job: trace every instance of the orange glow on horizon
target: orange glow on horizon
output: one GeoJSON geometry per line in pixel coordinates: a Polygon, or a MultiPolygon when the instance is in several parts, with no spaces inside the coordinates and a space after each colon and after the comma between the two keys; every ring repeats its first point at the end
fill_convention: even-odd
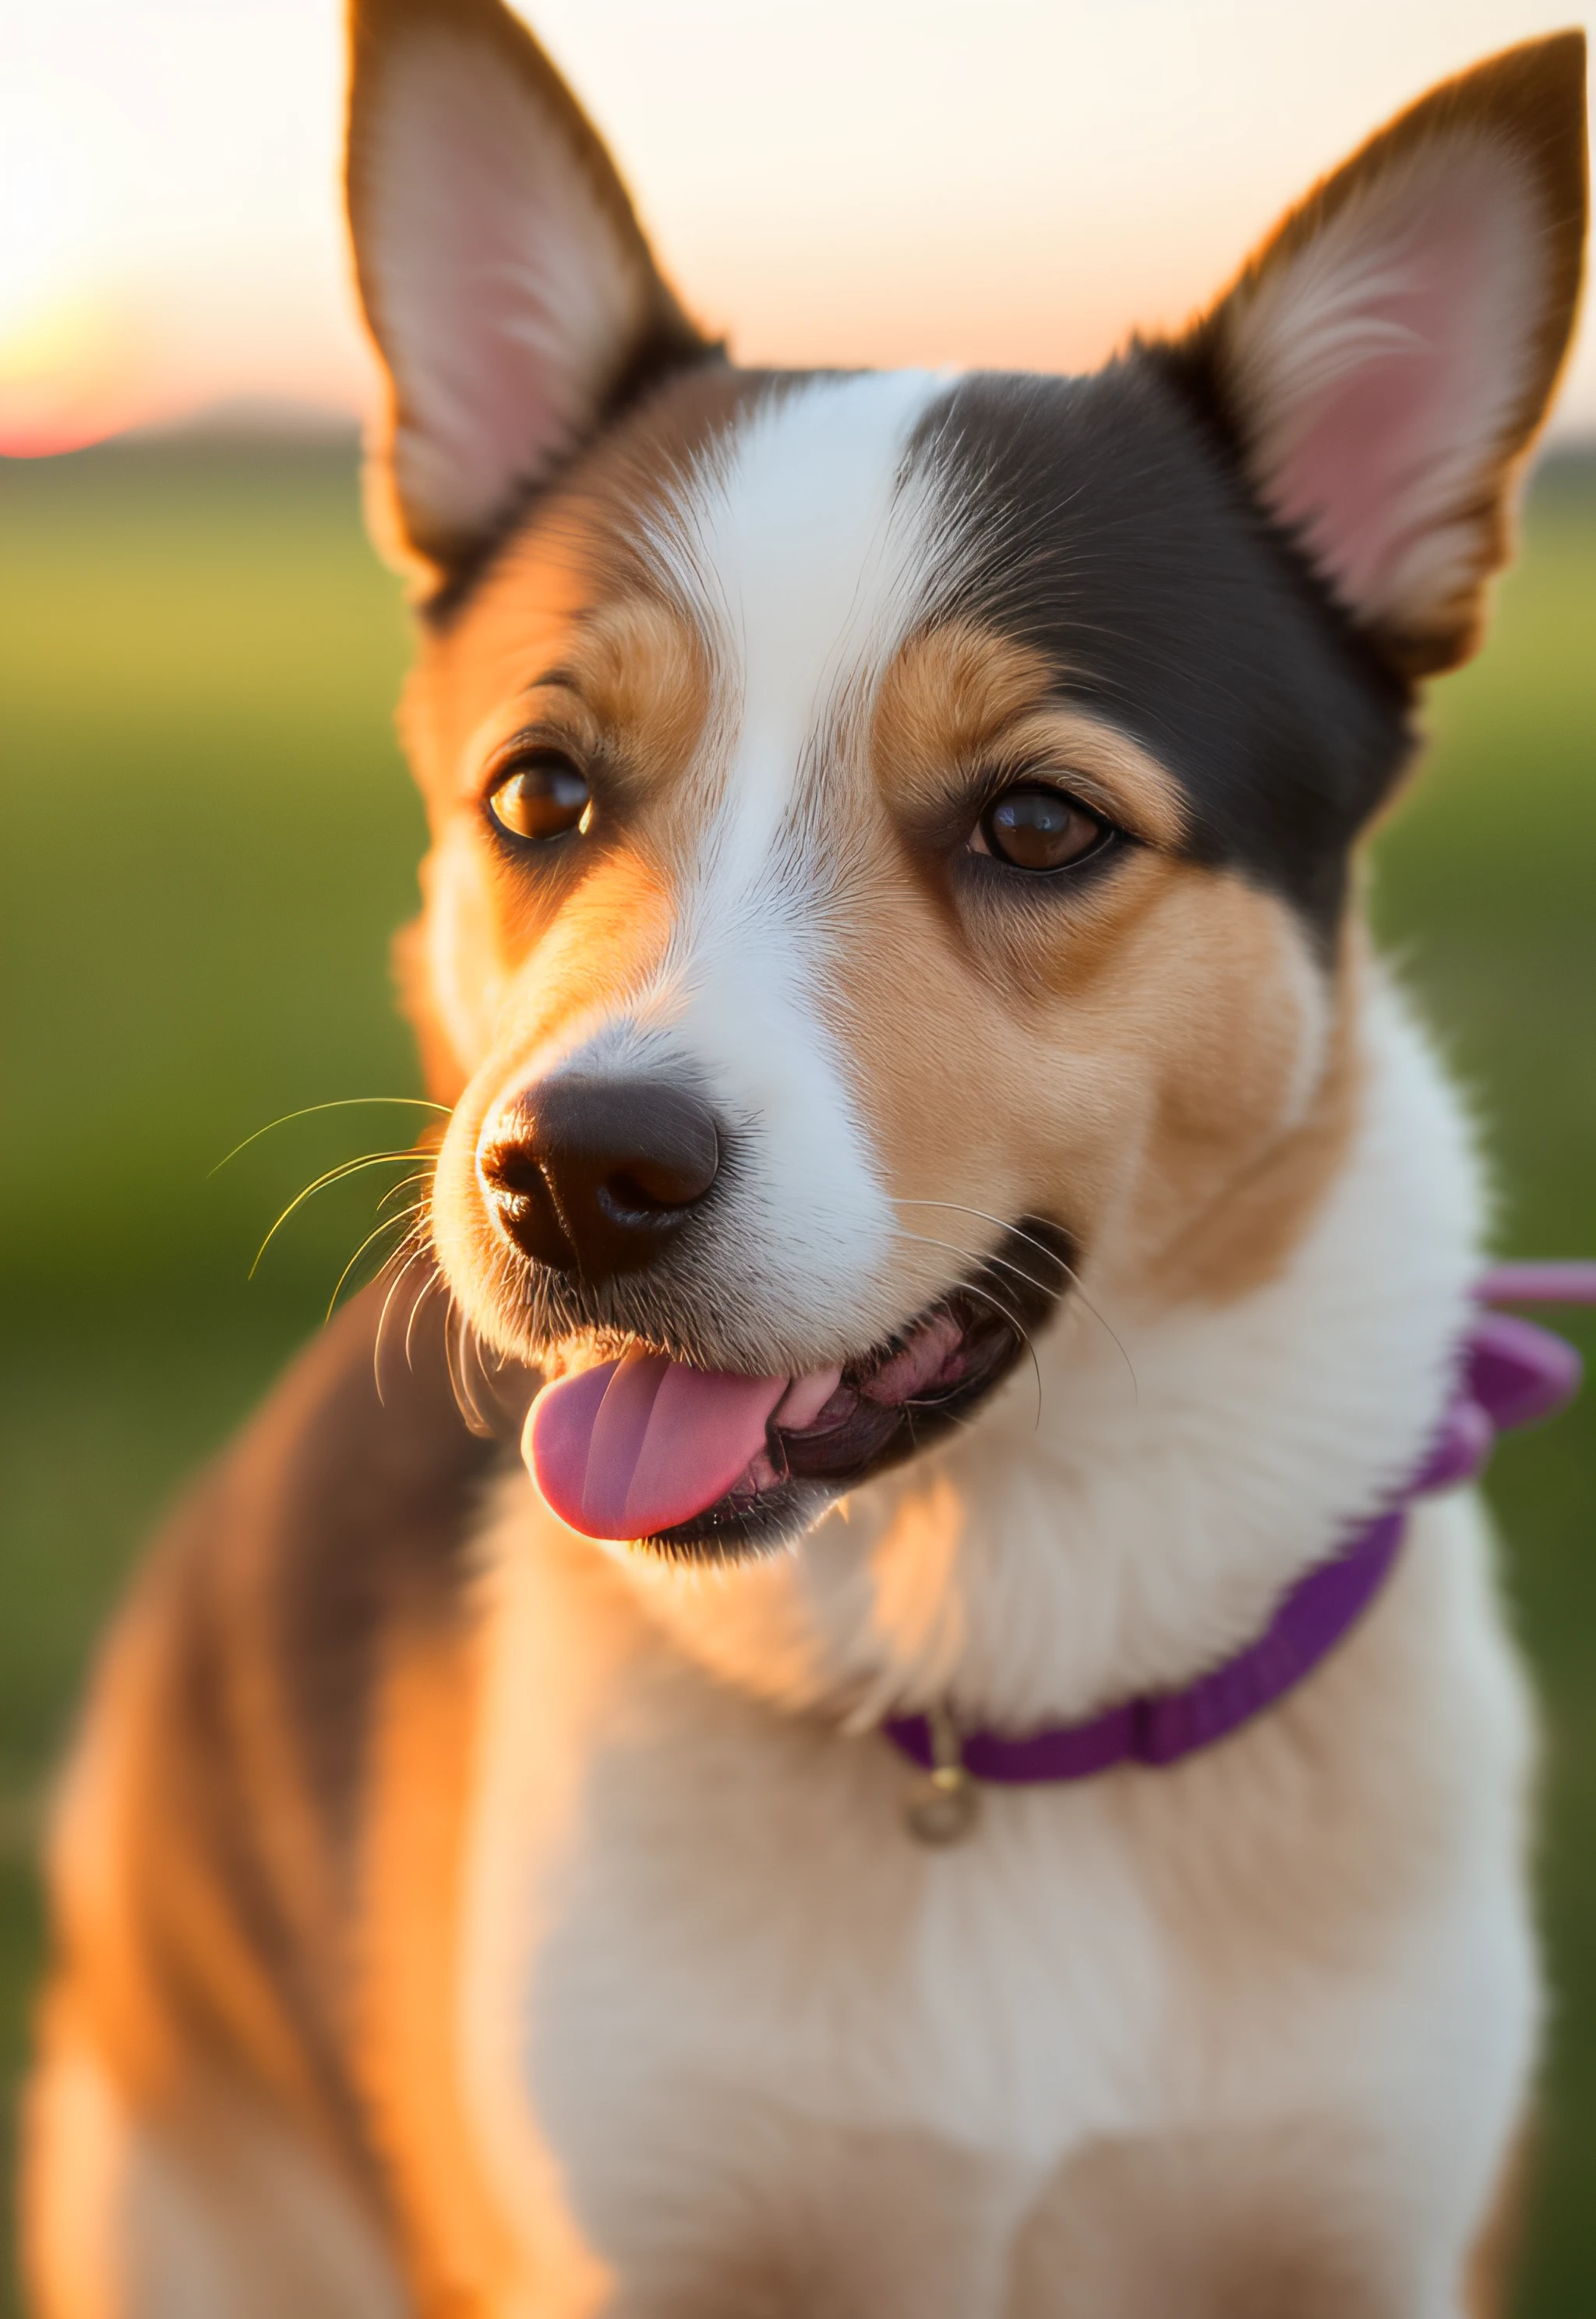
{"type": "Polygon", "coordinates": [[[0,338],[0,455],[37,457],[77,448],[118,431],[130,422],[137,368],[138,335],[129,320],[106,301],[83,295],[50,302],[0,338]]]}
{"type": "MultiPolygon", "coordinates": [[[[1132,333],[1177,328],[1218,292],[1281,209],[1393,110],[1446,72],[1543,27],[1540,0],[1416,0],[1393,14],[1383,0],[1233,0],[1205,13],[1170,0],[1126,0],[1119,10],[1062,11],[1048,0],[940,0],[906,16],[899,0],[806,0],[802,10],[692,0],[663,14],[645,0],[510,0],[537,28],[617,153],[665,269],[690,311],[754,365],[1092,370],[1132,333]]],[[[359,416],[372,406],[375,383],[355,311],[338,194],[343,58],[341,0],[273,0],[274,40],[261,43],[256,5],[212,0],[203,9],[137,10],[122,0],[77,0],[32,14],[0,93],[0,453],[44,456],[138,425],[177,425],[222,405],[359,416]]],[[[1596,425],[1596,329],[1587,328],[1555,421],[1564,433],[1596,425]]]]}

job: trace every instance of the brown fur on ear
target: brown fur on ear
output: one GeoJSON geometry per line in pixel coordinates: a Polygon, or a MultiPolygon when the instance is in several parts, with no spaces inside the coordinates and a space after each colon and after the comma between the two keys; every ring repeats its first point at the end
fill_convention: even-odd
{"type": "Polygon", "coordinates": [[[1584,34],[1575,30],[1513,49],[1434,90],[1374,138],[1289,213],[1209,315],[1172,351],[1172,366],[1216,419],[1266,508],[1296,539],[1348,613],[1402,675],[1416,679],[1457,663],[1479,641],[1485,583],[1508,556],[1516,474],[1551,397],[1571,337],[1581,283],[1587,211],[1584,34]]]}
{"type": "Polygon", "coordinates": [[[611,413],[657,376],[718,352],[693,328],[654,262],[627,194],[599,136],[540,46],[499,0],[350,0],[351,60],[346,189],[360,295],[387,385],[386,407],[370,442],[367,512],[377,545],[429,595],[471,569],[530,490],[548,479],[611,413]]]}

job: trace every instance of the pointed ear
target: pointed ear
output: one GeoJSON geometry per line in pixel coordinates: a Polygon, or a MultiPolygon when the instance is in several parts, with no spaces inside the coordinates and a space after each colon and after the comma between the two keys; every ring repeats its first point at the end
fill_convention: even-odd
{"type": "Polygon", "coordinates": [[[1378,135],[1286,218],[1222,300],[1176,352],[1177,364],[1218,415],[1266,509],[1292,533],[1355,621],[1404,676],[1423,676],[1465,659],[1477,640],[1485,582],[1506,557],[1515,470],[1544,413],[1570,337],[1580,284],[1586,214],[1583,35],[1574,31],[1516,49],[1438,88],[1378,135]]]}
{"type": "Polygon", "coordinates": [[[434,590],[469,566],[525,491],[548,478],[628,393],[672,366],[704,359],[714,351],[690,324],[654,266],[622,183],[593,129],[541,50],[499,0],[351,0],[351,68],[347,158],[348,205],[361,299],[388,381],[387,408],[368,457],[368,507],[380,546],[434,590]]]}

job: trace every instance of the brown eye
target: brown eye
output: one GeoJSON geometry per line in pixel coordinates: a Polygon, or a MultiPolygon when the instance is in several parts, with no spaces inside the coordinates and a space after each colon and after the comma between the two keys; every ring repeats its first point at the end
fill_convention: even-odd
{"type": "Polygon", "coordinates": [[[976,851],[987,853],[1014,868],[1034,872],[1055,871],[1081,861],[1105,844],[1114,834],[1111,828],[1059,790],[1031,783],[1005,790],[986,811],[970,843],[976,851]]]}
{"type": "Polygon", "coordinates": [[[523,753],[499,779],[487,797],[489,811],[500,830],[518,839],[535,842],[552,840],[585,825],[591,800],[588,782],[573,761],[558,750],[547,749],[523,753]]]}

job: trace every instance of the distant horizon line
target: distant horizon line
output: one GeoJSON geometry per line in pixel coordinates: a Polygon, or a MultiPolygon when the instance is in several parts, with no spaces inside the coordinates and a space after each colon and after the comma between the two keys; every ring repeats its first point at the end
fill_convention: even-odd
{"type": "MultiPolygon", "coordinates": [[[[39,465],[105,449],[209,443],[311,447],[346,445],[357,450],[365,421],[351,406],[291,395],[266,393],[226,395],[179,414],[136,422],[86,440],[28,450],[0,449],[0,464],[7,467],[39,465]]],[[[1535,464],[1548,456],[1596,456],[1596,421],[1581,414],[1560,427],[1555,417],[1535,450],[1535,464]]]]}

